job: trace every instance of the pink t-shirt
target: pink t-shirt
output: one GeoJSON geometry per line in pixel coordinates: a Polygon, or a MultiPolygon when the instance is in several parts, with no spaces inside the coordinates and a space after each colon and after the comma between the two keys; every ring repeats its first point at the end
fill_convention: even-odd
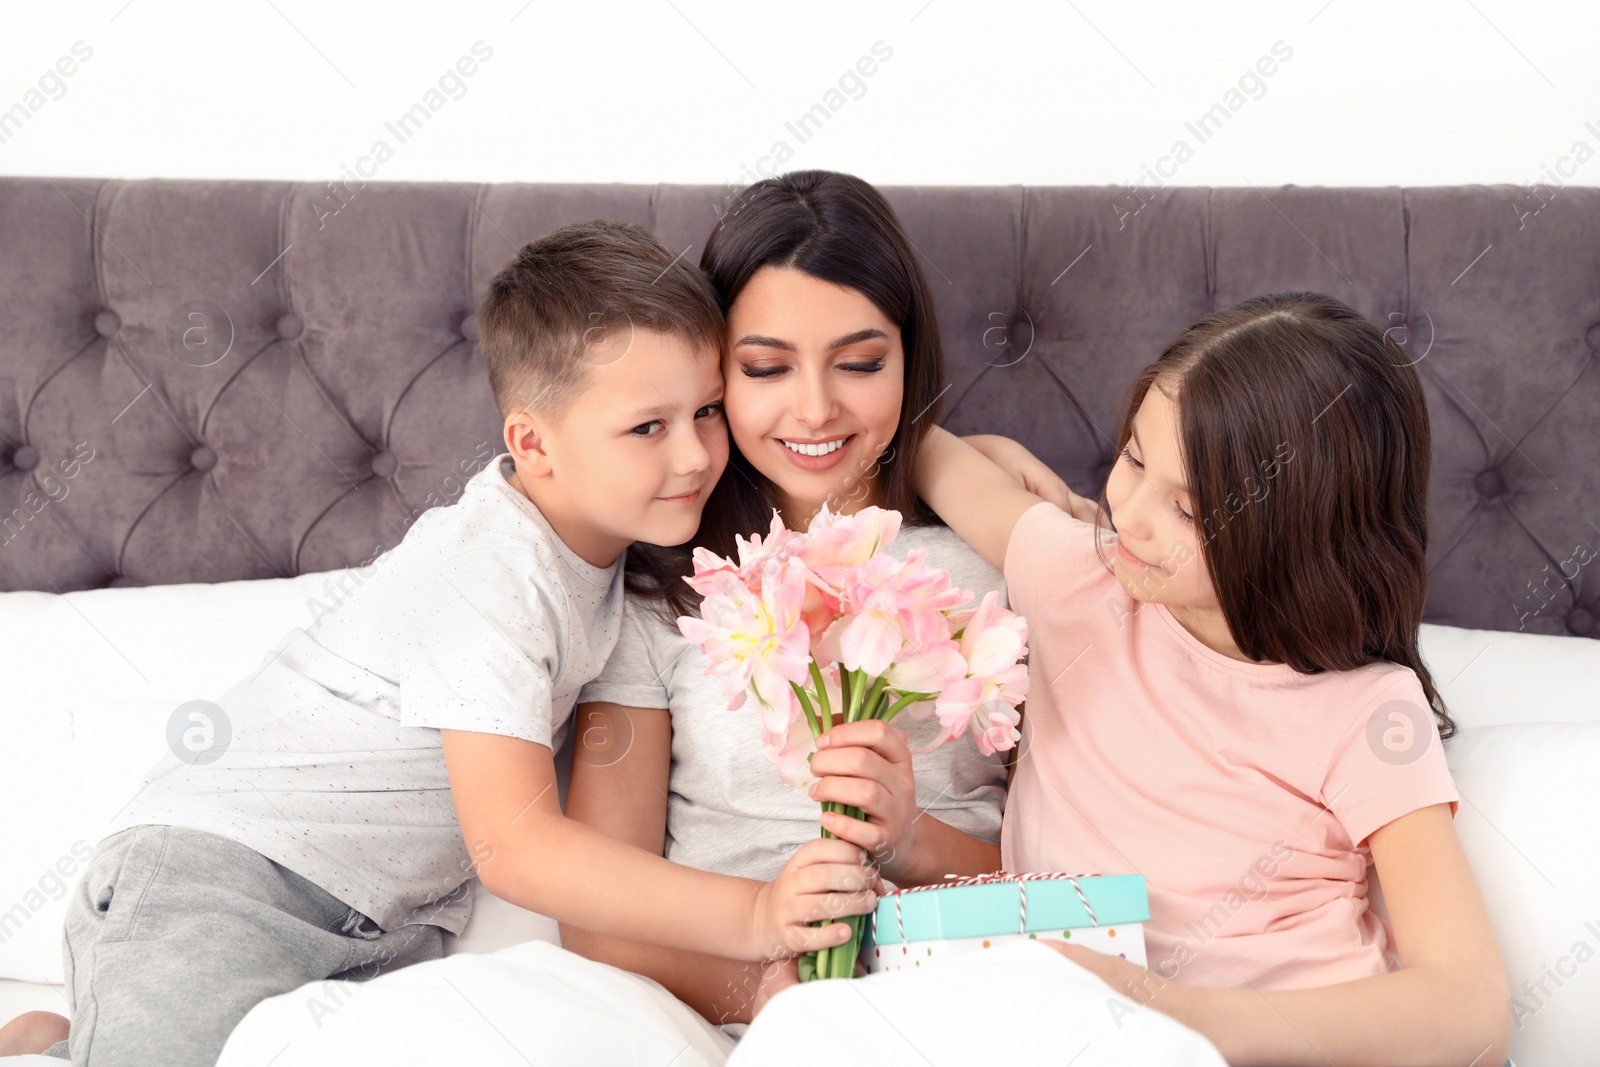
{"type": "MultiPolygon", "coordinates": [[[[1012,607],[1030,621],[1030,679],[1024,743],[1002,826],[1002,857],[1006,870],[1145,875],[1152,917],[1145,930],[1149,966],[1164,978],[1210,987],[1303,988],[1362,978],[1392,969],[1389,929],[1367,904],[1368,835],[1403,814],[1458,798],[1432,716],[1413,670],[1388,662],[1314,675],[1231,659],[1201,643],[1162,605],[1132,600],[1095,552],[1095,528],[1043,502],[1020,518],[1008,545],[1004,571],[1012,607]]],[[[1101,531],[1109,561],[1116,535],[1101,531]]]]}

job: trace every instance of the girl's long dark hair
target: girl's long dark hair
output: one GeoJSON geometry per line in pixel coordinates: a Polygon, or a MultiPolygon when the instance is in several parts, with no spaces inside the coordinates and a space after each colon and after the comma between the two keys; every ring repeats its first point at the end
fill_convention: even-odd
{"type": "MultiPolygon", "coordinates": [[[[904,388],[898,429],[873,468],[853,474],[855,484],[875,482],[874,503],[900,512],[906,526],[939,521],[915,494],[913,460],[926,431],[937,423],[939,403],[944,388],[942,347],[932,297],[911,245],[890,205],[872,185],[852,175],[823,171],[801,171],[763,180],[744,190],[715,225],[700,259],[726,314],[753,275],[764,266],[783,267],[860,292],[900,328],[904,358],[904,388]]],[[[699,545],[722,555],[735,554],[735,536],[766,532],[776,503],[771,482],[744,457],[730,436],[728,468],[707,499],[696,539],[675,549],[636,544],[627,555],[627,590],[657,602],[672,615],[695,614],[699,600],[681,579],[692,571],[689,554],[699,545]]]]}
{"type": "Polygon", "coordinates": [[[1119,452],[1130,440],[1133,416],[1153,385],[1178,404],[1180,442],[1201,550],[1232,638],[1244,656],[1289,664],[1302,673],[1348,670],[1383,660],[1414,670],[1445,738],[1455,734],[1453,722],[1420,655],[1417,637],[1427,596],[1427,498],[1431,458],[1429,417],[1418,374],[1402,349],[1378,327],[1342,302],[1314,293],[1281,291],[1208,315],[1184,331],[1133,382],[1117,440],[1119,452]]]}

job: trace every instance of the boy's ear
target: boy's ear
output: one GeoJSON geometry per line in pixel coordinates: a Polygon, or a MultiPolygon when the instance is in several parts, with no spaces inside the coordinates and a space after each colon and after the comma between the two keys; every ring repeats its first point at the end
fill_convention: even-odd
{"type": "Polygon", "coordinates": [[[507,449],[514,458],[518,472],[534,477],[547,477],[551,472],[552,467],[545,443],[545,427],[542,420],[525,408],[506,419],[504,426],[504,438],[507,449]]]}

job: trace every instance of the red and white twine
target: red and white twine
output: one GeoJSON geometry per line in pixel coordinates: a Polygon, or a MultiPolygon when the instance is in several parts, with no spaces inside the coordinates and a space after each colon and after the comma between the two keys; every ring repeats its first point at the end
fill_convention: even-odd
{"type": "MultiPolygon", "coordinates": [[[[895,898],[896,917],[901,945],[906,944],[906,939],[900,898],[907,893],[975,885],[1016,883],[1019,888],[1019,935],[1026,933],[1026,883],[1030,881],[1065,880],[1071,884],[1094,927],[1099,925],[1093,909],[1077,881],[1081,877],[1100,877],[1096,874],[1071,875],[1059,872],[1033,872],[1015,873],[998,871],[972,876],[945,875],[945,882],[896,889],[883,895],[895,898]]],[[[877,910],[873,911],[873,935],[876,942],[877,910]]]]}

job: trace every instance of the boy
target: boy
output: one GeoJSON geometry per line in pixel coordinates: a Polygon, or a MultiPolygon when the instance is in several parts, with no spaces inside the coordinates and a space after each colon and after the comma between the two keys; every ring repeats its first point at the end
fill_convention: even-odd
{"type": "Polygon", "coordinates": [[[552,763],[581,685],[596,676],[615,643],[623,593],[621,555],[632,540],[668,545],[689,540],[728,454],[720,365],[722,314],[707,280],[642,227],[600,221],[566,227],[526,246],[490,283],[479,310],[480,335],[508,451],[471,479],[457,503],[427,512],[341,607],[288,634],[259,670],[220,699],[232,739],[154,774],[99,846],[72,898],[64,947],[76,1021],[47,1054],[82,1064],[212,1065],[235,1024],[260,1000],[327,977],[365,977],[441,955],[443,932],[459,933],[469,916],[471,876],[511,902],[598,932],[755,961],[844,941],[846,926],[806,927],[808,919],[867,912],[875,902],[860,850],[839,840],[811,842],[772,884],[690,871],[562,817],[552,763]]]}

